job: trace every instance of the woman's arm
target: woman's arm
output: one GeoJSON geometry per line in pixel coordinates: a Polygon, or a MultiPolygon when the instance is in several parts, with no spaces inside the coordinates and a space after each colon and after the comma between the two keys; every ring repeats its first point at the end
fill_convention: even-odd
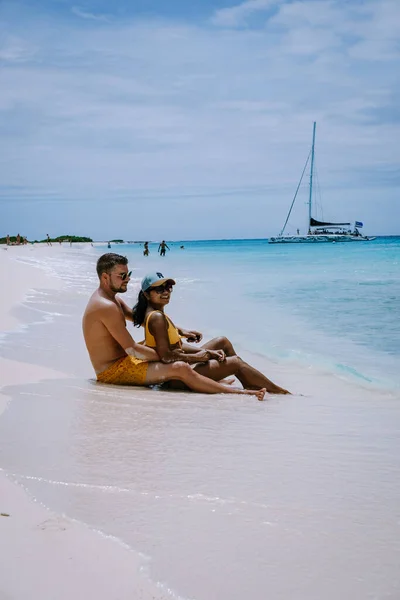
{"type": "Polygon", "coordinates": [[[182,361],[191,364],[209,361],[212,353],[208,350],[200,349],[195,352],[187,352],[181,348],[171,348],[168,336],[168,322],[164,315],[160,312],[154,312],[150,317],[148,322],[149,330],[155,339],[156,343],[156,350],[161,361],[166,363],[178,361],[182,361]]]}
{"type": "Polygon", "coordinates": [[[187,330],[178,326],[177,328],[180,335],[185,338],[187,339],[187,341],[198,343],[202,340],[203,336],[201,333],[196,330],[187,330]]]}
{"type": "Polygon", "coordinates": [[[194,346],[185,342],[182,342],[182,349],[185,353],[189,353],[192,354],[201,352],[203,349],[202,347],[198,346],[194,346]]]}

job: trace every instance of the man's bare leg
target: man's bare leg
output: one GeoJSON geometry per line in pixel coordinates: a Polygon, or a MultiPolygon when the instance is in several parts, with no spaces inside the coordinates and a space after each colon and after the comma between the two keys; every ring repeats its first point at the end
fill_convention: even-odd
{"type": "Polygon", "coordinates": [[[258,400],[263,400],[266,390],[265,388],[251,390],[234,388],[223,384],[210,378],[205,377],[193,370],[189,364],[178,361],[171,364],[166,364],[159,362],[153,362],[148,364],[146,380],[146,385],[156,384],[171,380],[176,380],[183,381],[191,390],[202,393],[214,394],[225,393],[243,395],[255,395],[258,400]]]}
{"type": "MultiPolygon", "coordinates": [[[[185,391],[190,391],[190,389],[187,384],[182,381],[176,379],[174,380],[170,380],[162,384],[164,390],[165,389],[169,389],[185,391]]],[[[230,377],[223,379],[219,382],[225,385],[230,385],[230,386],[234,384],[236,380],[234,376],[230,377]]]]}
{"type": "Polygon", "coordinates": [[[205,376],[218,381],[230,375],[235,375],[242,384],[245,389],[256,389],[265,388],[269,394],[291,394],[288,391],[275,384],[260,372],[237,356],[227,357],[224,362],[219,362],[213,359],[207,363],[197,364],[194,368],[195,371],[205,376]]]}

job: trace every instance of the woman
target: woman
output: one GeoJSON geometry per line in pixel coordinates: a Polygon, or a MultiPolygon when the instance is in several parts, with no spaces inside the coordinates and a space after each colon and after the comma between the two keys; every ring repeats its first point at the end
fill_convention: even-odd
{"type": "MultiPolygon", "coordinates": [[[[178,361],[193,365],[193,372],[215,382],[219,382],[229,376],[234,374],[239,380],[245,389],[230,388],[222,383],[217,384],[225,388],[226,393],[233,393],[264,390],[270,393],[289,394],[289,392],[273,383],[264,375],[237,356],[231,343],[226,337],[216,338],[205,344],[200,348],[183,343],[181,338],[185,337],[192,341],[200,341],[202,335],[197,332],[186,332],[175,326],[164,310],[170,299],[175,283],[173,279],[164,278],[161,273],[147,275],[143,280],[137,303],[133,310],[133,321],[136,327],[145,326],[145,341],[146,345],[155,349],[163,363],[178,361]]],[[[192,389],[191,385],[184,382],[192,389]]]]}

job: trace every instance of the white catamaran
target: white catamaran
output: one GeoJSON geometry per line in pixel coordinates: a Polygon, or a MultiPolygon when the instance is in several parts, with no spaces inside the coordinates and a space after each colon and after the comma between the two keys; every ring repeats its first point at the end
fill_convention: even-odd
{"type": "Polygon", "coordinates": [[[312,217],[313,184],[314,166],[315,139],[316,131],[316,122],[313,123],[313,133],[312,148],[305,165],[284,225],[278,237],[270,237],[268,243],[311,243],[334,242],[347,242],[370,241],[376,239],[375,237],[367,237],[362,235],[359,230],[363,227],[363,223],[358,221],[355,222],[353,230],[349,229],[351,223],[335,223],[320,221],[312,217]],[[308,210],[308,231],[306,235],[300,235],[297,229],[298,235],[284,235],[285,229],[294,205],[310,157],[311,156],[309,193],[308,210]]]}

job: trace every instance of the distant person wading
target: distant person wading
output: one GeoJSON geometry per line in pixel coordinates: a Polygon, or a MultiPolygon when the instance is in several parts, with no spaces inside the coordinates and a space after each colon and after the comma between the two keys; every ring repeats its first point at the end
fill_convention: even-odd
{"type": "Polygon", "coordinates": [[[158,251],[160,255],[161,256],[165,256],[166,252],[166,249],[170,250],[170,249],[166,243],[164,239],[159,245],[158,251]]]}

